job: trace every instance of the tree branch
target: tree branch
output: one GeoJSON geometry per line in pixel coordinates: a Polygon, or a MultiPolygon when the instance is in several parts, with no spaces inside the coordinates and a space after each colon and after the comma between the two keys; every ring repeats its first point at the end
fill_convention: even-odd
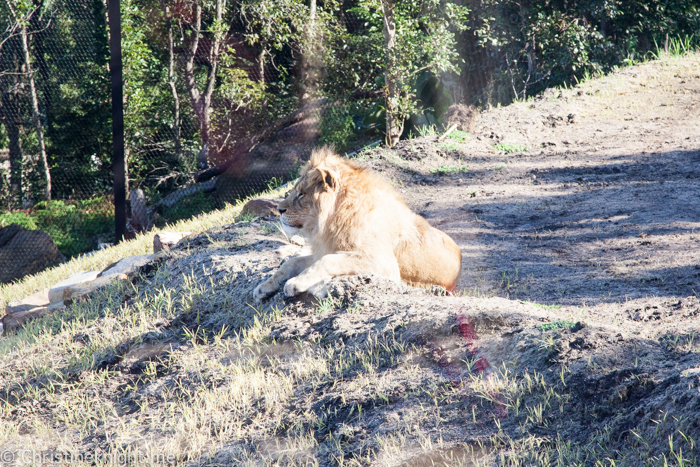
{"type": "Polygon", "coordinates": [[[246,140],[235,149],[231,157],[219,165],[197,173],[194,178],[196,182],[203,182],[208,180],[223,173],[244,155],[250,151],[261,141],[266,138],[275,131],[285,126],[305,118],[312,112],[315,112],[331,100],[325,98],[315,100],[288,116],[271,123],[262,130],[246,140]]]}

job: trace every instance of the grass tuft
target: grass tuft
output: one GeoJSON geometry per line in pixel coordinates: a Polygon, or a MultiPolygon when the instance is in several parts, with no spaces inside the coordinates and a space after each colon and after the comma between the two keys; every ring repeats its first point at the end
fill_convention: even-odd
{"type": "Polygon", "coordinates": [[[492,148],[498,151],[508,153],[523,152],[528,150],[528,147],[524,145],[505,143],[498,143],[500,144],[493,145],[492,148]]]}

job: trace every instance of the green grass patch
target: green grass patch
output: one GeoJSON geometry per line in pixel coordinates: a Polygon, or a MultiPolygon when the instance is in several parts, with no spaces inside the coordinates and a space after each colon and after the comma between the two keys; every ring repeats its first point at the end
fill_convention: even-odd
{"type": "Polygon", "coordinates": [[[430,172],[436,174],[448,174],[464,172],[468,171],[469,170],[465,167],[449,166],[442,166],[436,169],[430,169],[430,172]]]}
{"type": "Polygon", "coordinates": [[[526,301],[521,301],[521,303],[535,306],[539,308],[546,309],[557,309],[561,308],[561,305],[549,305],[526,301]]]}
{"type": "Polygon", "coordinates": [[[524,145],[513,144],[507,143],[498,143],[500,144],[493,145],[492,148],[498,151],[501,151],[507,153],[523,152],[528,150],[528,147],[524,145]]]}
{"type": "Polygon", "coordinates": [[[682,36],[671,37],[667,36],[665,42],[659,44],[656,39],[654,42],[656,51],[649,52],[650,57],[658,60],[666,57],[682,57],[694,52],[697,51],[700,46],[700,39],[694,35],[682,36]]]}
{"type": "Polygon", "coordinates": [[[40,229],[46,232],[52,239],[61,253],[68,257],[74,256],[93,249],[96,237],[105,242],[113,242],[114,220],[114,209],[111,198],[101,196],[92,199],[79,201],[65,201],[61,200],[43,201],[30,210],[10,212],[0,215],[0,226],[16,223],[28,229],[40,229]]]}
{"type": "Polygon", "coordinates": [[[568,320],[562,320],[560,321],[556,321],[539,325],[538,328],[543,331],[548,331],[552,330],[565,328],[569,328],[575,325],[576,323],[572,321],[568,320]]]}
{"type": "Polygon", "coordinates": [[[454,141],[447,141],[439,144],[439,148],[447,150],[459,150],[460,148],[460,144],[454,141]]]}
{"type": "Polygon", "coordinates": [[[457,141],[459,143],[466,143],[468,139],[469,134],[466,132],[461,130],[455,129],[445,138],[450,139],[457,141]]]}

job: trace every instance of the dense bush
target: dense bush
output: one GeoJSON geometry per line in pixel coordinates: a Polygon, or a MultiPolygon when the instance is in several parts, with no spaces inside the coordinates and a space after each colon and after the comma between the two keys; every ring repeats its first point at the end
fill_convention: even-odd
{"type": "Polygon", "coordinates": [[[41,202],[30,210],[9,212],[0,215],[0,226],[16,223],[30,229],[40,229],[46,232],[52,239],[61,253],[69,257],[97,248],[98,241],[105,242],[113,242],[114,218],[114,209],[111,198],[105,197],[98,197],[88,200],[74,202],[56,201],[58,200],[41,202]]]}
{"type": "Polygon", "coordinates": [[[470,7],[469,28],[461,37],[461,54],[466,61],[461,73],[463,82],[470,84],[469,98],[481,105],[509,102],[513,99],[535,94],[547,87],[574,82],[588,75],[607,72],[618,66],[647,58],[664,48],[669,38],[689,37],[700,32],[700,1],[688,1],[556,0],[547,2],[499,0],[467,1],[470,7]]]}

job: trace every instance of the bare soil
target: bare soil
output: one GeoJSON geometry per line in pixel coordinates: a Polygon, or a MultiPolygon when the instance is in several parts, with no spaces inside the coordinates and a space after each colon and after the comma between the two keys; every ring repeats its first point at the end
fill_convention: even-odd
{"type": "Polygon", "coordinates": [[[593,466],[698,465],[700,432],[700,231],[700,115],[700,55],[637,65],[569,89],[547,91],[541,98],[482,113],[466,140],[429,135],[361,153],[358,157],[385,174],[420,214],[458,241],[464,256],[462,277],[456,294],[414,288],[372,275],[340,277],[330,282],[331,297],[319,303],[308,296],[289,300],[279,294],[256,307],[251,291],[280,265],[274,250],[286,243],[272,218],[223,226],[189,239],[145,269],[140,279],[73,306],[65,315],[45,318],[59,342],[44,336],[23,361],[3,362],[0,397],[13,408],[0,411],[4,423],[21,423],[24,429],[0,439],[0,450],[18,451],[32,439],[60,437],[60,444],[43,443],[53,452],[165,449],[181,465],[381,465],[421,467],[455,465],[528,465],[593,466]],[[114,411],[79,425],[64,412],[79,391],[110,404],[114,411]],[[42,373],[29,356],[51,351],[54,367],[42,373]],[[86,348],[79,364],[63,355],[63,341],[86,348]],[[36,388],[49,402],[36,403],[27,388],[36,388]]]}

